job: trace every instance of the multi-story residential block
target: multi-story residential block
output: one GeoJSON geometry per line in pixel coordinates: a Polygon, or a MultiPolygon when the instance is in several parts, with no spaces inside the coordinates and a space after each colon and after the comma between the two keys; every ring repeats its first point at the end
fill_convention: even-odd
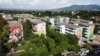
{"type": "Polygon", "coordinates": [[[3,19],[5,19],[7,21],[13,21],[14,20],[12,16],[10,15],[12,14],[2,14],[3,19]]]}
{"type": "Polygon", "coordinates": [[[17,43],[18,41],[23,39],[23,26],[21,24],[14,20],[12,16],[10,15],[12,14],[2,14],[3,20],[4,18],[7,22],[9,27],[10,34],[9,35],[9,42],[12,42],[17,43]]]}
{"type": "Polygon", "coordinates": [[[49,18],[49,22],[52,23],[50,24],[54,26],[55,24],[55,18],[49,18]]]}
{"type": "Polygon", "coordinates": [[[71,19],[69,23],[76,25],[77,25],[83,28],[83,37],[88,37],[86,38],[93,39],[94,37],[94,30],[95,26],[92,21],[85,20],[79,19],[71,19]]]}
{"type": "Polygon", "coordinates": [[[61,24],[57,25],[56,30],[60,32],[60,33],[67,34],[67,33],[76,35],[78,38],[79,40],[82,36],[82,32],[83,28],[73,24],[65,23],[59,23],[61,24]]]}
{"type": "Polygon", "coordinates": [[[18,18],[18,22],[21,23],[25,22],[26,20],[30,20],[34,17],[33,16],[32,14],[16,14],[12,16],[18,18]]]}
{"type": "Polygon", "coordinates": [[[52,24],[50,25],[53,25],[54,26],[64,22],[68,23],[69,21],[69,17],[62,17],[58,16],[60,17],[51,18],[50,17],[48,21],[52,24]]]}
{"type": "Polygon", "coordinates": [[[10,31],[9,38],[9,42],[12,42],[17,43],[18,41],[23,39],[23,26],[19,23],[16,21],[7,21],[9,25],[10,31]]]}
{"type": "Polygon", "coordinates": [[[60,23],[55,26],[57,27],[55,27],[58,32],[59,30],[59,32],[64,34],[68,33],[76,35],[79,39],[84,39],[84,37],[88,38],[89,39],[94,39],[94,30],[95,26],[92,21],[90,21],[79,19],[71,19],[71,21],[70,19],[68,23],[64,22],[62,23],[61,21],[60,23]]]}
{"type": "Polygon", "coordinates": [[[100,24],[98,23],[96,23],[95,26],[95,30],[94,30],[96,34],[99,34],[100,36],[100,24]]]}
{"type": "Polygon", "coordinates": [[[46,37],[46,23],[38,19],[33,19],[29,21],[33,24],[32,25],[33,31],[32,32],[36,34],[40,34],[38,35],[44,34],[46,37]]]}
{"type": "Polygon", "coordinates": [[[33,15],[31,14],[14,14],[13,17],[24,18],[33,18],[33,15]]]}

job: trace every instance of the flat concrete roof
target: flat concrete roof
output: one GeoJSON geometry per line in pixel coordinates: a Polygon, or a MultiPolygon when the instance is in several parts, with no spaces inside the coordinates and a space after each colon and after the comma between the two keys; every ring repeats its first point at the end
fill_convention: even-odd
{"type": "Polygon", "coordinates": [[[4,19],[8,21],[13,20],[14,20],[12,16],[10,15],[12,14],[4,14],[2,15],[4,19]]]}
{"type": "Polygon", "coordinates": [[[15,14],[12,16],[16,17],[25,18],[33,18],[33,15],[31,14],[15,14]]]}
{"type": "Polygon", "coordinates": [[[78,19],[72,19],[69,21],[78,21],[87,23],[91,21],[88,20],[78,19]]]}
{"type": "Polygon", "coordinates": [[[78,27],[80,26],[78,26],[73,24],[67,23],[62,23],[59,25],[65,25],[66,28],[70,28],[74,29],[78,27]]]}
{"type": "Polygon", "coordinates": [[[43,23],[44,22],[38,19],[32,19],[29,21],[33,24],[43,23]]]}
{"type": "Polygon", "coordinates": [[[80,21],[79,26],[85,26],[87,27],[92,24],[83,23],[81,22],[80,21]]]}
{"type": "Polygon", "coordinates": [[[9,25],[9,27],[16,25],[22,25],[16,21],[7,21],[9,25]]]}
{"type": "Polygon", "coordinates": [[[92,25],[88,23],[91,22],[91,21],[79,19],[72,19],[71,18],[70,23],[77,24],[84,26],[86,26],[86,27],[90,25],[92,25]]]}

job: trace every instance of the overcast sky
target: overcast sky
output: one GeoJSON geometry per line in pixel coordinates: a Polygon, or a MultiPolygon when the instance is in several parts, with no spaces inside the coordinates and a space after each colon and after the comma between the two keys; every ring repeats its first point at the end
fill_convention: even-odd
{"type": "Polygon", "coordinates": [[[72,5],[76,4],[74,5],[82,5],[95,4],[100,5],[100,0],[0,0],[0,8],[10,8],[14,9],[12,8],[17,9],[52,9],[57,8],[64,7],[72,5]]]}

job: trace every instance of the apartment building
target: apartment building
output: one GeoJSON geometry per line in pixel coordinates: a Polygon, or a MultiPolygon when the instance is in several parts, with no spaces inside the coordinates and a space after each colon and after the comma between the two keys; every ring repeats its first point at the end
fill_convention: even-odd
{"type": "Polygon", "coordinates": [[[31,14],[14,14],[13,17],[24,18],[33,18],[33,15],[31,14]]]}
{"type": "Polygon", "coordinates": [[[80,38],[85,39],[84,38],[84,37],[90,39],[94,39],[94,30],[95,26],[93,22],[91,21],[79,19],[70,19],[68,23],[65,22],[57,24],[55,28],[55,29],[61,33],[65,34],[68,33],[76,35],[80,40],[80,38]],[[82,38],[82,37],[83,37],[83,38],[82,38]]]}
{"type": "Polygon", "coordinates": [[[89,39],[93,39],[94,37],[94,30],[95,26],[93,22],[91,21],[79,19],[72,19],[68,22],[75,25],[77,25],[83,28],[83,37],[85,37],[89,39]]]}
{"type": "Polygon", "coordinates": [[[18,18],[18,22],[21,23],[26,22],[24,21],[29,20],[33,19],[33,15],[31,14],[14,14],[13,17],[18,18]]]}
{"type": "Polygon", "coordinates": [[[13,21],[14,20],[12,16],[10,15],[12,14],[2,14],[3,19],[5,19],[7,21],[13,21]]]}
{"type": "Polygon", "coordinates": [[[29,21],[33,24],[32,25],[33,31],[32,32],[36,34],[40,34],[38,35],[44,34],[46,37],[46,23],[38,19],[33,19],[29,21]]]}
{"type": "Polygon", "coordinates": [[[56,30],[60,32],[60,33],[67,34],[67,33],[71,34],[76,35],[78,39],[82,38],[82,34],[83,28],[76,25],[64,22],[65,23],[60,23],[60,24],[56,26],[56,30]]]}
{"type": "Polygon", "coordinates": [[[16,43],[21,40],[23,40],[23,26],[19,23],[16,21],[7,21],[9,25],[10,34],[9,35],[9,42],[13,42],[16,43]]]}
{"type": "Polygon", "coordinates": [[[69,17],[62,17],[58,16],[58,17],[49,18],[49,20],[48,20],[51,24],[52,25],[54,26],[59,24],[60,23],[67,22],[68,24],[69,20],[69,17]]]}
{"type": "Polygon", "coordinates": [[[100,24],[98,23],[96,23],[95,26],[95,30],[94,30],[96,34],[99,34],[100,36],[100,24]]]}
{"type": "Polygon", "coordinates": [[[12,42],[17,43],[18,41],[23,39],[23,26],[21,24],[14,20],[12,16],[10,15],[12,14],[2,14],[3,19],[7,21],[9,28],[10,33],[9,36],[9,42],[12,42]]]}

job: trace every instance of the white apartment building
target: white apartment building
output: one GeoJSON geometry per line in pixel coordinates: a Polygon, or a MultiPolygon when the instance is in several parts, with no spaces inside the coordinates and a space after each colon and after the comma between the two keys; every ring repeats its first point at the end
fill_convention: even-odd
{"type": "Polygon", "coordinates": [[[61,33],[65,34],[69,33],[70,34],[76,35],[78,38],[79,40],[82,36],[82,30],[83,28],[73,24],[65,23],[60,23],[60,25],[57,25],[56,30],[57,30],[61,33]]]}
{"type": "Polygon", "coordinates": [[[69,21],[69,17],[63,17],[57,16],[59,17],[53,17],[48,19],[48,20],[51,24],[52,27],[56,27],[55,26],[60,24],[61,23],[65,22],[68,23],[69,21]]]}
{"type": "Polygon", "coordinates": [[[85,37],[89,39],[94,39],[94,30],[95,26],[92,21],[85,20],[79,19],[72,19],[68,21],[70,22],[66,23],[67,22],[60,23],[57,25],[56,25],[55,29],[61,33],[66,34],[67,33],[71,34],[75,34],[80,40],[81,37],[85,37]]]}
{"type": "Polygon", "coordinates": [[[89,39],[93,39],[94,37],[94,30],[95,26],[92,21],[85,20],[79,19],[71,19],[69,22],[69,23],[79,26],[83,28],[83,37],[87,37],[89,39]]]}

